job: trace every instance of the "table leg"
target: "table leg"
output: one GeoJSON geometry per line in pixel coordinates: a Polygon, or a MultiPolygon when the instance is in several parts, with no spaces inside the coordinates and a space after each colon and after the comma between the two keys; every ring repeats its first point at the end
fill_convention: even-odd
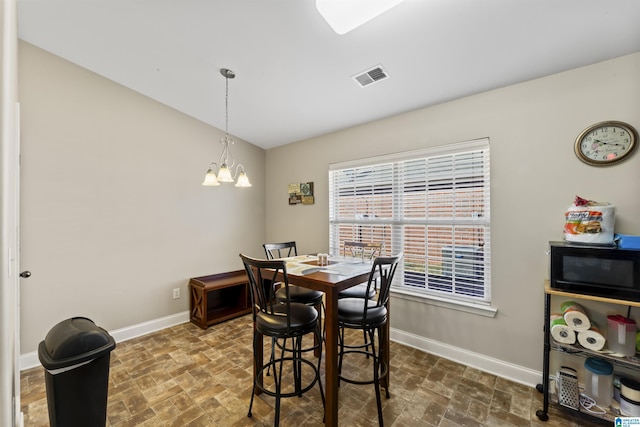
{"type": "Polygon", "coordinates": [[[338,425],[338,324],[337,320],[338,302],[338,292],[332,287],[326,292],[325,323],[326,332],[325,347],[326,351],[325,364],[325,381],[326,393],[325,416],[325,427],[334,427],[338,425]]]}

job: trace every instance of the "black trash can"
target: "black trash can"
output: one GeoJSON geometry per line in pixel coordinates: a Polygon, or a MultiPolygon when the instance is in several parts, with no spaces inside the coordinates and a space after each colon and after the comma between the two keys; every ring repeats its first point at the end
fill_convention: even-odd
{"type": "Polygon", "coordinates": [[[105,330],[95,325],[92,320],[82,317],[76,317],[62,321],[54,326],[39,345],[38,350],[39,359],[45,370],[45,380],[50,423],[50,427],[94,427],[106,425],[106,414],[110,357],[110,353],[116,346],[115,341],[105,330]]]}

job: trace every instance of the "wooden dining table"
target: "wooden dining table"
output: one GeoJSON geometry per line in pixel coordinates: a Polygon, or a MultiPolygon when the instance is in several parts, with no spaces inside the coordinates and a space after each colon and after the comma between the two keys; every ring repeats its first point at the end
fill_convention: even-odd
{"type": "MultiPolygon", "coordinates": [[[[325,415],[325,426],[333,427],[338,425],[338,296],[340,291],[367,281],[371,270],[372,261],[367,259],[347,257],[329,257],[329,265],[319,266],[317,257],[313,255],[302,255],[297,257],[283,258],[286,262],[287,274],[289,283],[307,288],[324,292],[325,298],[325,377],[324,385],[326,392],[325,415]]],[[[381,339],[386,340],[385,350],[382,356],[387,362],[389,357],[388,348],[389,335],[388,325],[381,339]]],[[[256,360],[255,372],[259,372],[263,362],[262,360],[256,360]]],[[[387,369],[387,375],[383,380],[383,386],[387,388],[389,381],[387,369]]],[[[262,340],[257,340],[261,347],[262,340]]],[[[258,353],[262,355],[262,347],[258,353]]],[[[282,276],[277,280],[283,280],[282,276]]]]}

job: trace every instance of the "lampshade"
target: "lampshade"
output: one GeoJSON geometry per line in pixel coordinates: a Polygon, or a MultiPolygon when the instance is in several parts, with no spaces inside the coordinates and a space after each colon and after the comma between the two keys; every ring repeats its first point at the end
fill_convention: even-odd
{"type": "Polygon", "coordinates": [[[217,176],[217,180],[221,182],[234,182],[234,180],[230,171],[226,164],[227,163],[223,163],[219,171],[217,176]]]}
{"type": "Polygon", "coordinates": [[[217,178],[214,170],[210,168],[207,172],[205,176],[205,178],[202,184],[204,186],[219,186],[220,184],[217,178]]]}
{"type": "Polygon", "coordinates": [[[235,186],[238,187],[250,187],[252,186],[246,174],[247,173],[241,172],[239,175],[237,182],[235,186]]]}

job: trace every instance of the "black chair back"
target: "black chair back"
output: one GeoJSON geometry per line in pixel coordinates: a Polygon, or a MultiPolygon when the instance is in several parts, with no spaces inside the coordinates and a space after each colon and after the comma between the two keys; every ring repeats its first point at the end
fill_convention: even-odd
{"type": "Polygon", "coordinates": [[[267,243],[263,244],[263,248],[264,248],[267,259],[271,260],[273,259],[286,257],[297,256],[297,250],[295,241],[289,241],[291,242],[273,243],[267,243]]]}
{"type": "Polygon", "coordinates": [[[242,260],[248,277],[250,286],[252,303],[254,307],[253,314],[254,321],[260,313],[265,316],[286,317],[287,325],[287,330],[290,331],[291,327],[289,315],[291,311],[289,293],[289,286],[288,277],[286,271],[286,262],[281,260],[263,260],[250,257],[240,254],[242,260]],[[283,303],[276,302],[273,286],[264,286],[263,283],[274,283],[277,281],[284,287],[287,297],[283,303]],[[277,280],[278,273],[282,273],[282,280],[277,280]]]}
{"type": "Polygon", "coordinates": [[[375,285],[377,278],[380,284],[377,300],[375,304],[364,304],[363,323],[367,324],[367,313],[372,310],[378,307],[386,307],[389,301],[390,295],[390,290],[394,275],[401,259],[402,259],[404,253],[400,253],[394,256],[384,257],[379,257],[375,258],[369,277],[367,285],[367,294],[371,287],[375,285]]]}

